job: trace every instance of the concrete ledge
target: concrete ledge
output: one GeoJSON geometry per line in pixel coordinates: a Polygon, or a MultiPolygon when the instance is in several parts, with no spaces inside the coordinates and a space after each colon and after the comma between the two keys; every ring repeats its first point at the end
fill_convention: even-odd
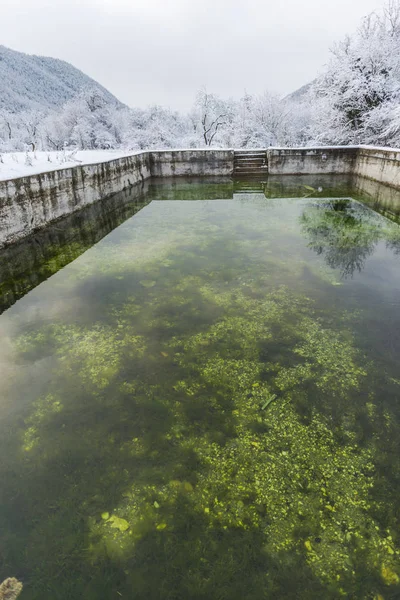
{"type": "Polygon", "coordinates": [[[267,150],[268,164],[268,172],[272,175],[289,175],[312,174],[346,174],[354,171],[359,149],[352,147],[337,147],[329,148],[324,148],[277,149],[272,148],[267,150]]]}
{"type": "Polygon", "coordinates": [[[400,151],[396,150],[364,147],[359,147],[358,152],[357,159],[354,171],[354,174],[395,188],[400,190],[400,151]]]}
{"type": "MultiPolygon", "coordinates": [[[[98,164],[74,167],[7,181],[0,181],[0,248],[11,244],[57,220],[107,197],[153,177],[186,176],[230,176],[234,173],[235,151],[223,149],[200,149],[196,150],[172,150],[144,152],[98,164]]],[[[400,190],[400,150],[362,146],[295,148],[273,148],[265,149],[268,165],[267,172],[272,175],[305,175],[340,174],[366,178],[400,190]]],[[[241,150],[237,153],[242,154],[253,150],[241,150]]]]}
{"type": "Polygon", "coordinates": [[[234,158],[234,150],[178,150],[156,151],[150,152],[151,177],[192,176],[211,176],[215,175],[224,176],[231,176],[233,172],[234,158]]]}
{"type": "Polygon", "coordinates": [[[107,197],[148,179],[153,175],[163,177],[172,175],[189,176],[232,175],[234,152],[230,150],[179,150],[136,153],[132,156],[92,165],[78,166],[6,181],[0,181],[0,248],[13,243],[41,229],[50,223],[107,197]]]}
{"type": "Polygon", "coordinates": [[[49,223],[83,208],[116,192],[127,188],[150,177],[150,163],[148,153],[144,153],[95,165],[81,166],[0,182],[0,247],[14,242],[44,227],[49,223]]]}

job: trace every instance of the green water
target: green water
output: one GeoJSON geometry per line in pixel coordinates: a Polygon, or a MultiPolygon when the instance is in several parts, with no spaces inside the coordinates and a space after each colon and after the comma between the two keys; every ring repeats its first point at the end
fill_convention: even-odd
{"type": "Polygon", "coordinates": [[[13,575],[25,583],[21,600],[130,600],[356,599],[386,600],[400,597],[400,231],[392,201],[383,209],[390,219],[371,209],[375,199],[341,181],[286,179],[252,187],[230,182],[156,183],[141,191],[119,197],[107,208],[94,207],[1,255],[0,378],[0,581],[13,575]]]}

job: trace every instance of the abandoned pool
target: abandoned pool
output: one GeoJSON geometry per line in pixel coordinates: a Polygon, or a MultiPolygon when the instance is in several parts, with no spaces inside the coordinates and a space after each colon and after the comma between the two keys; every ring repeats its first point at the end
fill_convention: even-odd
{"type": "Polygon", "coordinates": [[[0,560],[0,580],[13,575],[25,583],[21,600],[110,600],[119,598],[181,600],[335,599],[342,598],[384,600],[400,596],[400,216],[375,204],[372,197],[348,186],[346,178],[322,177],[270,178],[265,184],[218,179],[152,181],[139,194],[127,191],[100,206],[93,205],[0,252],[0,560]]]}

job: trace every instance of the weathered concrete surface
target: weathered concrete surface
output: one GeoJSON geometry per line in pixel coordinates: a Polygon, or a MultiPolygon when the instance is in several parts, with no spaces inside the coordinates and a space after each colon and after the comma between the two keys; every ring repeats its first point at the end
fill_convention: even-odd
{"type": "Polygon", "coordinates": [[[359,147],[358,154],[354,174],[358,176],[364,177],[400,190],[400,150],[394,150],[381,148],[363,147],[359,147]]]}
{"type": "Polygon", "coordinates": [[[341,174],[350,173],[354,171],[357,158],[358,148],[354,147],[335,147],[329,148],[324,148],[275,149],[273,148],[267,150],[268,164],[268,172],[272,175],[330,174],[341,174]]]}
{"type": "Polygon", "coordinates": [[[95,165],[82,166],[40,174],[8,181],[0,182],[0,247],[14,242],[58,219],[81,209],[86,206],[145,180],[150,177],[150,162],[148,152],[95,165]]]}
{"type": "Polygon", "coordinates": [[[156,177],[187,176],[212,176],[210,175],[231,176],[233,172],[234,150],[211,150],[178,150],[156,151],[150,152],[151,176],[156,177]]]}
{"type": "Polygon", "coordinates": [[[0,182],[0,248],[13,243],[65,216],[147,179],[152,175],[159,176],[194,176],[231,175],[233,170],[233,150],[189,150],[187,151],[169,151],[147,152],[95,165],[82,166],[40,174],[8,181],[0,182]]]}
{"type": "MultiPolygon", "coordinates": [[[[0,247],[13,243],[57,220],[84,207],[130,187],[151,177],[192,176],[232,176],[234,169],[235,150],[202,149],[198,150],[174,150],[145,152],[99,164],[70,168],[13,180],[0,182],[0,247]]],[[[364,147],[285,148],[269,148],[266,152],[268,168],[263,171],[272,175],[329,175],[338,174],[360,176],[400,189],[400,150],[364,147]]],[[[247,151],[239,150],[241,155],[247,151]]]]}

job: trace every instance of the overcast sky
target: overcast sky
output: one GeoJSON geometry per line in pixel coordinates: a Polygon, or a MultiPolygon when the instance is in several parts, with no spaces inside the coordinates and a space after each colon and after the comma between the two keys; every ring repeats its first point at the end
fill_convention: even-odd
{"type": "Polygon", "coordinates": [[[382,0],[90,0],[1,0],[1,44],[24,52],[61,58],[73,64],[105,86],[121,100],[131,106],[145,106],[149,104],[161,104],[184,110],[191,105],[197,89],[205,85],[207,90],[228,97],[239,97],[245,90],[250,93],[261,93],[266,89],[283,94],[291,92],[314,78],[329,58],[329,48],[346,34],[355,30],[364,15],[383,6],[382,0]]]}

